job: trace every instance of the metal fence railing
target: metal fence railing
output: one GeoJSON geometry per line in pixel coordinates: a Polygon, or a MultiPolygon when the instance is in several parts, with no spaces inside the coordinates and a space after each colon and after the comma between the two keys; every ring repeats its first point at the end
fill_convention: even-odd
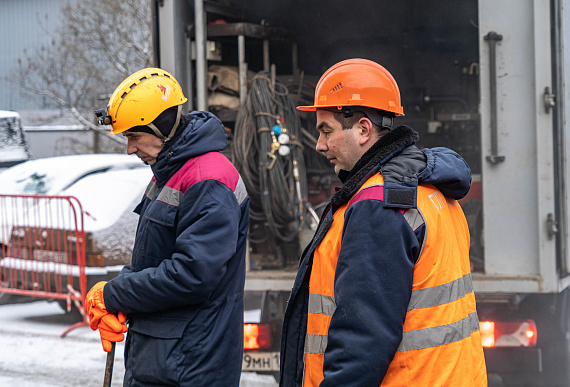
{"type": "Polygon", "coordinates": [[[80,202],[73,196],[25,195],[0,195],[0,293],[43,298],[56,300],[69,310],[74,305],[82,315],[82,321],[74,324],[61,335],[66,336],[72,329],[87,324],[84,304],[87,282],[85,270],[85,235],[83,227],[83,212],[80,202]]]}

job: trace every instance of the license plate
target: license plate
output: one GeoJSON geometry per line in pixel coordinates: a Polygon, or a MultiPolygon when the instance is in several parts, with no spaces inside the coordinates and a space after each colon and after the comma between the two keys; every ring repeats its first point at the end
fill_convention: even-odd
{"type": "Polygon", "coordinates": [[[42,262],[46,262],[65,263],[67,260],[67,254],[64,252],[45,250],[34,250],[33,254],[34,256],[34,260],[42,262]]]}
{"type": "Polygon", "coordinates": [[[280,363],[280,352],[245,352],[243,356],[242,363],[242,371],[279,371],[280,363]]]}

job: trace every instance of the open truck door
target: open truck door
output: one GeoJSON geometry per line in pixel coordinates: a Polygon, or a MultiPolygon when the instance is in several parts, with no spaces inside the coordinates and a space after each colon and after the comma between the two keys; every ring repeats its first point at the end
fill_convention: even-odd
{"type": "MultiPolygon", "coordinates": [[[[241,78],[239,94],[242,108],[247,89],[245,71],[259,72],[274,64],[276,78],[292,80],[289,91],[299,105],[311,104],[313,95],[305,94],[328,67],[344,58],[367,58],[382,64],[394,75],[400,88],[405,117],[399,117],[397,125],[407,125],[419,132],[418,147],[446,146],[458,152],[471,166],[473,182],[469,195],[460,201],[471,232],[470,256],[480,319],[489,346],[485,349],[491,385],[568,385],[570,379],[569,252],[567,183],[570,179],[566,158],[570,146],[566,129],[566,85],[570,80],[562,65],[568,61],[570,28],[563,29],[570,20],[570,10],[562,7],[562,1],[516,0],[404,0],[397,2],[360,1],[357,6],[348,8],[345,2],[322,3],[314,0],[279,2],[255,0],[247,1],[153,1],[157,66],[164,67],[180,79],[193,107],[204,108],[208,91],[205,65],[228,65],[238,67],[241,78]],[[272,41],[284,37],[253,33],[268,30],[268,26],[287,29],[287,45],[272,41]],[[221,49],[220,55],[212,55],[212,47],[221,49]]],[[[259,322],[269,315],[278,320],[293,279],[264,268],[264,260],[247,274],[246,291],[261,291],[267,301],[272,292],[282,292],[275,303],[262,303],[259,322]]],[[[306,157],[307,182],[326,174],[306,157]]],[[[310,114],[300,115],[304,131],[317,136],[310,114]]],[[[337,180],[320,184],[320,192],[309,186],[309,195],[330,193],[337,180]]],[[[283,251],[284,262],[295,262],[300,254],[296,247],[283,251]]],[[[253,254],[270,244],[259,238],[250,239],[253,254]]],[[[267,357],[264,363],[275,373],[274,357],[267,357]]],[[[238,122],[224,119],[233,135],[238,122]]],[[[306,238],[297,246],[305,247],[306,238]]]]}

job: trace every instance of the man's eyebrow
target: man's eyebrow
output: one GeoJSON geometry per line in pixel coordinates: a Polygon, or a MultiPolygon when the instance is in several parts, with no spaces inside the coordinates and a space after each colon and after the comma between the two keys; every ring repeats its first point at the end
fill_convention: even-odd
{"type": "Polygon", "coordinates": [[[317,125],[316,129],[319,131],[321,131],[327,128],[330,128],[330,125],[326,122],[322,122],[318,125],[317,125]]]}

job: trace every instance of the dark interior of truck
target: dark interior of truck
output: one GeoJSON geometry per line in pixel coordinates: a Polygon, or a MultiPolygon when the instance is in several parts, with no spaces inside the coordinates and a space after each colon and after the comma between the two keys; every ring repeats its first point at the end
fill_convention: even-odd
{"type": "MultiPolygon", "coordinates": [[[[483,248],[481,222],[479,82],[479,43],[478,18],[477,1],[406,0],[402,1],[372,0],[354,2],[301,0],[281,2],[268,2],[263,0],[229,1],[216,2],[220,9],[233,9],[232,16],[227,16],[228,12],[207,12],[207,24],[226,29],[234,23],[246,23],[266,29],[269,42],[269,58],[278,79],[287,88],[294,105],[312,105],[316,83],[325,70],[341,60],[360,57],[373,60],[384,66],[395,78],[399,86],[405,116],[397,118],[395,125],[408,125],[420,133],[419,148],[445,146],[457,151],[468,163],[473,173],[473,186],[467,197],[461,201],[471,232],[471,255],[474,271],[482,270],[483,248]]],[[[335,186],[340,184],[332,172],[332,167],[312,150],[311,141],[305,141],[303,168],[306,172],[309,202],[318,210],[320,202],[325,202],[335,186]]],[[[245,63],[253,74],[264,71],[263,42],[252,33],[246,39],[245,63]]],[[[218,65],[236,66],[238,62],[237,42],[234,35],[216,38],[221,47],[218,65]]],[[[292,243],[286,240],[287,230],[295,227],[286,222],[278,227],[286,238],[279,238],[278,245],[288,247],[277,255],[298,257],[297,251],[305,246],[306,241],[292,243]]],[[[314,114],[302,112],[299,115],[305,138],[318,137],[314,122],[314,114]]],[[[267,237],[253,234],[253,239],[267,246],[267,237]]],[[[279,265],[296,263],[281,257],[279,265]]],[[[235,129],[236,121],[227,121],[228,127],[235,129]]],[[[260,234],[264,233],[268,228],[260,227],[260,234]]]]}

